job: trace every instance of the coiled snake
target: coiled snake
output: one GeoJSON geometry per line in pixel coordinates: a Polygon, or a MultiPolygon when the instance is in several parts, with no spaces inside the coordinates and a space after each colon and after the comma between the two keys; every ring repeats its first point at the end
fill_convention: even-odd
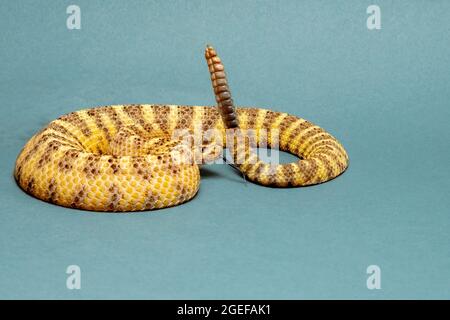
{"type": "Polygon", "coordinates": [[[265,186],[285,187],[290,186],[303,186],[325,182],[341,174],[348,167],[348,157],[342,145],[332,136],[324,130],[310,122],[289,114],[258,108],[234,107],[223,66],[213,47],[207,46],[205,54],[218,107],[165,105],[117,105],[87,109],[67,114],[51,122],[27,142],[16,160],[14,176],[19,186],[28,193],[42,200],[63,206],[96,211],[128,211],[149,210],[177,205],[192,199],[198,191],[200,181],[199,164],[211,161],[220,157],[224,146],[230,150],[232,164],[248,179],[265,186]],[[265,163],[258,156],[254,148],[265,145],[287,151],[300,157],[299,162],[280,164],[265,163]],[[205,132],[214,132],[206,137],[205,132]]]}

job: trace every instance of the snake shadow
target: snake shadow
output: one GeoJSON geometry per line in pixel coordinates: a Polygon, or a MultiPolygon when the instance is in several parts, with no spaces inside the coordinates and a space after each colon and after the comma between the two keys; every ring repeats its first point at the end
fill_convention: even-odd
{"type": "Polygon", "coordinates": [[[230,167],[231,175],[226,175],[219,172],[211,167],[205,166],[201,166],[200,168],[200,172],[201,178],[206,180],[209,179],[225,179],[229,181],[240,183],[244,183],[247,182],[243,179],[242,175],[235,171],[233,171],[230,167]]]}

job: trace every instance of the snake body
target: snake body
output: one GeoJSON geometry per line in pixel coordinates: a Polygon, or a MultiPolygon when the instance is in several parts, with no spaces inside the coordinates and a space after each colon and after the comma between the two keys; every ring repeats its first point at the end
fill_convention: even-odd
{"type": "Polygon", "coordinates": [[[117,105],[86,109],[64,115],[51,122],[27,142],[16,160],[14,176],[19,186],[28,193],[39,199],[63,206],[96,211],[133,211],[157,209],[177,205],[192,199],[198,191],[200,183],[199,165],[217,158],[223,147],[228,148],[233,145],[231,156],[234,164],[249,180],[265,186],[285,187],[290,186],[304,186],[325,182],[341,174],[348,167],[348,157],[342,145],[331,135],[321,128],[308,121],[286,113],[258,108],[235,107],[228,86],[222,63],[212,47],[207,47],[206,56],[218,107],[165,105],[117,105]],[[270,164],[262,161],[252,147],[274,145],[299,157],[300,161],[284,164],[270,164]],[[181,141],[196,132],[215,132],[210,138],[201,137],[199,143],[186,149],[181,141]],[[252,139],[248,139],[245,132],[253,132],[252,139]],[[235,143],[242,135],[245,143],[235,143]],[[228,134],[230,129],[233,133],[232,138],[228,134]],[[173,137],[181,131],[181,136],[173,137]],[[197,156],[200,160],[194,161],[197,156]],[[174,154],[179,156],[176,160],[174,154]]]}

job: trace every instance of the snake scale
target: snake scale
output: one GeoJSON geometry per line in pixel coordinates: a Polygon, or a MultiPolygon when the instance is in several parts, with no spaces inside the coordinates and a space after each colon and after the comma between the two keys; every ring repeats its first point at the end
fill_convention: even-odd
{"type": "Polygon", "coordinates": [[[16,161],[14,176],[19,186],[29,194],[42,200],[62,206],[95,211],[133,211],[157,209],[181,204],[193,198],[199,189],[200,179],[199,165],[218,158],[225,147],[230,149],[233,164],[249,180],[265,186],[281,187],[313,185],[330,180],[344,172],[348,165],[348,156],[342,145],[331,135],[321,128],[308,121],[286,113],[258,108],[234,107],[223,65],[212,46],[207,46],[205,54],[217,103],[217,107],[166,105],[117,105],[92,108],[66,114],[51,122],[26,143],[16,161]],[[300,160],[292,163],[274,164],[263,162],[258,156],[254,148],[262,145],[286,151],[298,156],[300,160]],[[210,138],[202,138],[192,145],[184,143],[187,137],[195,141],[194,132],[216,132],[210,138]],[[244,133],[254,131],[253,139],[249,139],[244,133]],[[174,137],[174,132],[183,133],[174,137]],[[229,132],[233,133],[229,139],[229,132]]]}

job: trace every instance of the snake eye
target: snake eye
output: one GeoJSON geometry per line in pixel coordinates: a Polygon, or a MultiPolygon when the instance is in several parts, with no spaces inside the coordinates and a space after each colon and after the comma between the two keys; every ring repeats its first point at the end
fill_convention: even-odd
{"type": "Polygon", "coordinates": [[[235,110],[234,103],[232,99],[228,84],[224,67],[214,48],[208,44],[205,51],[205,56],[208,66],[211,78],[212,85],[218,107],[223,121],[226,128],[236,128],[239,126],[237,116],[235,110]]]}

